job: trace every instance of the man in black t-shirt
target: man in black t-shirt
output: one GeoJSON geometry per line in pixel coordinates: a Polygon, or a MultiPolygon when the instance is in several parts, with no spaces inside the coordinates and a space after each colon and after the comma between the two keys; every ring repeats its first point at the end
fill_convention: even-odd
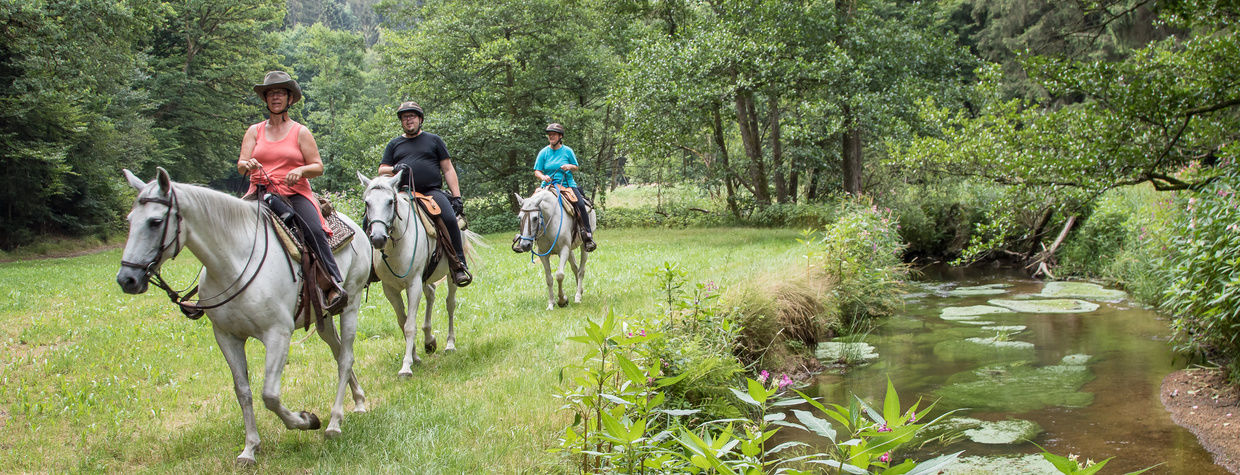
{"type": "Polygon", "coordinates": [[[456,171],[448,153],[444,141],[438,136],[421,129],[424,117],[423,109],[416,102],[408,101],[399,105],[397,112],[404,133],[392,139],[385,148],[378,172],[380,176],[390,176],[395,174],[398,168],[404,168],[406,184],[411,180],[414,191],[433,197],[440,208],[443,220],[456,251],[459,264],[452,271],[452,279],[460,288],[467,285],[473,280],[466,266],[460,229],[456,217],[463,214],[463,205],[456,171]],[[446,182],[452,195],[447,195],[441,187],[446,182]]]}

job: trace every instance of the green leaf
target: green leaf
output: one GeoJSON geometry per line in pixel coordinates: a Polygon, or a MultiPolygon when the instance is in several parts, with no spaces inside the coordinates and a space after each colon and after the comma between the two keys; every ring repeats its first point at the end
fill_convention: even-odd
{"type": "Polygon", "coordinates": [[[887,380],[887,390],[884,401],[883,414],[885,421],[888,421],[888,426],[896,425],[902,422],[900,419],[901,418],[899,397],[889,377],[887,380]],[[897,421],[893,423],[889,421],[897,421]]]}
{"type": "Polygon", "coordinates": [[[762,404],[746,393],[734,388],[728,388],[737,398],[746,403],[752,405],[756,407],[761,407],[762,404]]]}
{"type": "Polygon", "coordinates": [[[630,381],[640,386],[645,386],[647,382],[647,376],[639,367],[622,354],[616,354],[616,362],[630,381]]]}
{"type": "Polygon", "coordinates": [[[803,425],[804,423],[805,428],[814,433],[830,440],[834,443],[836,439],[837,433],[835,429],[830,422],[815,416],[811,413],[801,410],[793,410],[792,412],[803,425]]]}

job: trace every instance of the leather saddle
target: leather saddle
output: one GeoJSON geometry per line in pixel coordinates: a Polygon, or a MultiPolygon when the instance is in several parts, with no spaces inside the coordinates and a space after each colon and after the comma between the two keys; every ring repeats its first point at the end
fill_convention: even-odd
{"type": "MultiPolygon", "coordinates": [[[[336,285],[319,258],[314,255],[312,246],[306,245],[309,238],[301,232],[300,223],[290,205],[284,198],[274,194],[262,193],[244,196],[243,199],[258,200],[263,207],[270,211],[267,216],[273,225],[273,229],[285,252],[294,262],[299,262],[303,284],[299,296],[297,308],[294,312],[295,326],[308,329],[312,322],[318,327],[322,327],[326,306],[325,295],[336,285]]],[[[319,203],[323,218],[332,233],[328,238],[328,245],[334,251],[346,246],[354,236],[354,231],[338,215],[329,201],[320,196],[314,195],[319,203]]],[[[290,265],[290,273],[295,280],[297,273],[290,265]]]]}

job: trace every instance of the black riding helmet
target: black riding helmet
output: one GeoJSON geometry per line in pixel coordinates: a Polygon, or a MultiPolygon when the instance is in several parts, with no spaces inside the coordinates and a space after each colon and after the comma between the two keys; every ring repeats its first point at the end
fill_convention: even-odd
{"type": "Polygon", "coordinates": [[[557,123],[550,123],[545,127],[545,132],[554,132],[559,133],[562,137],[565,133],[565,129],[561,124],[557,123]]]}
{"type": "Polygon", "coordinates": [[[423,109],[415,102],[411,101],[401,102],[395,114],[399,117],[403,112],[411,111],[415,113],[420,117],[424,119],[425,118],[423,109]]]}

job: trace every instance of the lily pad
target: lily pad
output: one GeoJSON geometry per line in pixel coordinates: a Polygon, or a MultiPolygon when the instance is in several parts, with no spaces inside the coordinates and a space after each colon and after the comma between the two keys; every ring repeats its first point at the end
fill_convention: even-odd
{"type": "MultiPolygon", "coordinates": [[[[1064,364],[1041,367],[1034,367],[1025,362],[985,366],[975,370],[959,373],[949,378],[946,385],[934,391],[947,404],[956,407],[966,407],[981,410],[991,410],[1018,413],[1041,409],[1049,406],[1072,407],[1085,407],[1093,402],[1093,394],[1079,391],[1080,387],[1095,377],[1086,365],[1074,364],[1064,364]]],[[[1075,356],[1072,362],[1078,361],[1075,356]]]]}
{"type": "Polygon", "coordinates": [[[1028,328],[1024,325],[996,325],[994,326],[986,326],[982,327],[982,330],[1009,333],[1009,334],[1022,332],[1028,328]]]}
{"type": "Polygon", "coordinates": [[[1045,285],[1040,293],[1033,296],[1045,298],[1073,298],[1116,302],[1128,297],[1124,291],[1105,288],[1097,284],[1082,282],[1050,282],[1045,285]]]}
{"type": "Polygon", "coordinates": [[[976,306],[958,307],[947,307],[942,310],[939,317],[946,320],[968,320],[975,319],[983,315],[1014,313],[1012,310],[1006,308],[988,305],[974,305],[976,306]]]}
{"type": "Polygon", "coordinates": [[[989,284],[977,286],[959,287],[945,292],[949,296],[954,296],[961,297],[968,296],[991,295],[998,295],[1008,293],[1004,289],[1011,286],[1009,284],[989,284]]]}
{"type": "Polygon", "coordinates": [[[1074,299],[1019,300],[1003,299],[991,299],[987,303],[1024,313],[1086,313],[1095,311],[1099,306],[1095,303],[1074,299]]]}
{"type": "Polygon", "coordinates": [[[962,320],[956,322],[962,324],[975,325],[993,325],[997,322],[992,321],[970,320],[962,320]]]}
{"type": "Polygon", "coordinates": [[[836,341],[819,343],[815,355],[819,360],[827,362],[843,361],[850,362],[857,362],[873,360],[879,357],[875,347],[867,343],[861,342],[844,342],[836,341]]]}
{"type": "Polygon", "coordinates": [[[951,433],[959,433],[976,443],[992,445],[1000,445],[1015,444],[1031,440],[1044,430],[1035,422],[1026,420],[1012,419],[1001,421],[987,421],[964,417],[955,417],[920,430],[915,440],[925,440],[951,433]]]}
{"type": "Polygon", "coordinates": [[[1057,475],[1062,473],[1039,454],[1030,454],[1022,456],[974,456],[960,457],[952,464],[946,467],[942,473],[952,475],[992,475],[1024,474],[1037,475],[1057,475]]]}
{"type": "Polygon", "coordinates": [[[943,341],[935,345],[933,351],[938,359],[945,362],[952,361],[985,361],[989,362],[1020,361],[1032,361],[1035,356],[1033,343],[1010,341],[994,341],[994,338],[981,338],[973,337],[964,339],[943,341]]]}

